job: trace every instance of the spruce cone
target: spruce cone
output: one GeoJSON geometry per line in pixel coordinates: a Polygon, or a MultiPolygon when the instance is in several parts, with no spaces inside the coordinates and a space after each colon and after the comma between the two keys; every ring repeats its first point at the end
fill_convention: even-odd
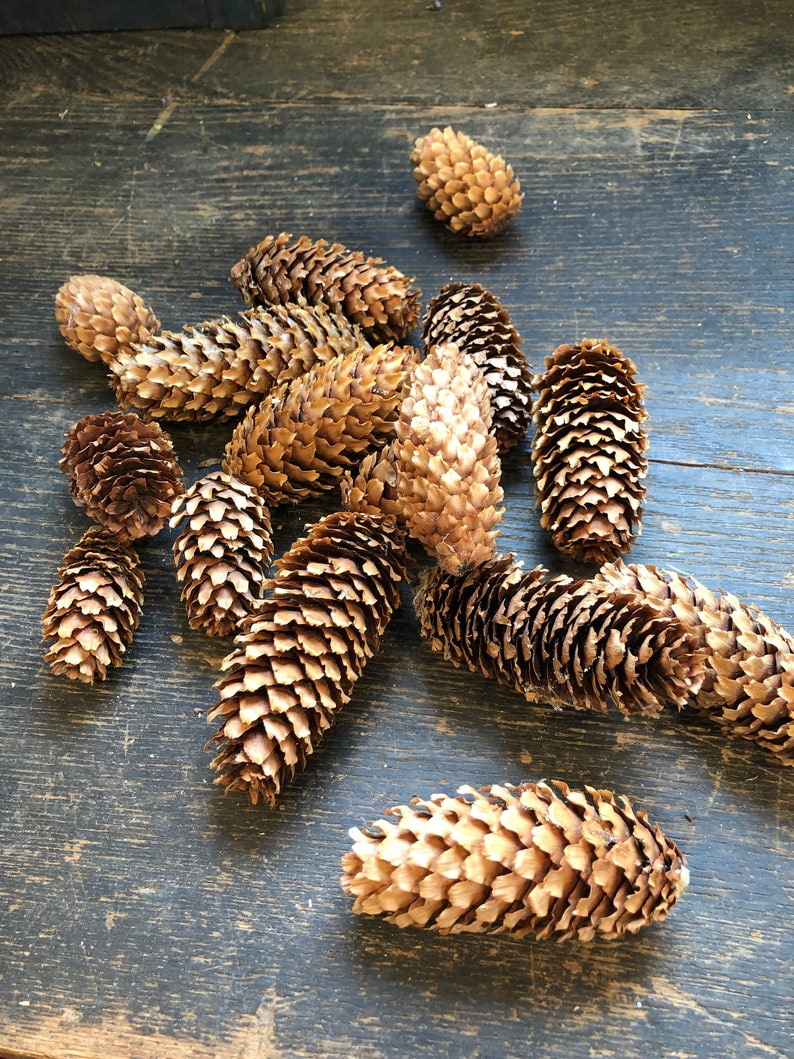
{"type": "Polygon", "coordinates": [[[479,368],[453,344],[436,346],[415,370],[408,395],[402,401],[396,428],[397,492],[409,534],[419,540],[447,571],[458,572],[485,560],[492,554],[498,532],[496,528],[504,509],[498,506],[504,497],[500,483],[501,472],[496,441],[490,432],[491,414],[486,383],[479,368]]]}
{"type": "Polygon", "coordinates": [[[743,604],[734,596],[723,592],[713,593],[694,578],[657,569],[652,566],[630,565],[620,562],[604,566],[595,580],[609,590],[628,591],[659,605],[664,613],[674,615],[691,630],[705,652],[705,679],[692,704],[729,732],[755,742],[772,752],[780,763],[794,766],[794,636],[751,605],[743,604]]]}
{"type": "Polygon", "coordinates": [[[183,491],[182,472],[174,452],[171,437],[156,423],[146,423],[133,413],[107,412],[86,416],[67,430],[60,467],[69,479],[71,493],[76,504],[85,508],[87,516],[125,540],[156,535],[164,526],[170,514],[173,499],[183,491]]]}
{"type": "Polygon", "coordinates": [[[64,557],[64,564],[58,571],[60,582],[52,587],[43,618],[43,640],[55,640],[44,655],[55,674],[86,683],[105,679],[109,668],[118,667],[140,621],[144,578],[136,551],[103,528],[91,528],[64,557]]]}
{"type": "Polygon", "coordinates": [[[519,211],[523,198],[519,181],[501,156],[495,155],[465,134],[447,127],[443,131],[436,127],[426,135],[417,139],[410,158],[420,198],[437,219],[445,223],[450,230],[472,236],[491,237],[500,233],[519,211]]]}
{"type": "Polygon", "coordinates": [[[521,348],[522,341],[497,297],[478,284],[448,283],[428,305],[423,326],[423,339],[428,348],[441,343],[453,343],[482,369],[489,393],[493,420],[491,428],[497,439],[500,456],[510,450],[526,435],[531,417],[532,391],[532,375],[521,348]]]}
{"type": "Polygon", "coordinates": [[[388,345],[359,350],[314,367],[304,376],[276,387],[257,408],[251,408],[236,428],[225,450],[223,470],[255,487],[270,506],[297,501],[337,486],[345,471],[373,447],[382,446],[394,435],[394,421],[405,381],[414,365],[416,353],[412,348],[388,345]]]}
{"type": "Polygon", "coordinates": [[[313,241],[302,235],[295,243],[287,232],[276,237],[269,236],[251,250],[232,268],[231,281],[250,305],[294,302],[324,305],[358,325],[377,342],[402,339],[417,324],[420,293],[402,273],[377,258],[367,257],[338,243],[329,244],[324,240],[313,241]]]}
{"type": "Polygon", "coordinates": [[[634,363],[604,341],[584,340],[581,345],[562,345],[546,361],[545,373],[535,376],[532,387],[539,392],[532,411],[537,428],[532,449],[536,496],[542,511],[541,525],[549,531],[558,551],[584,563],[602,563],[628,550],[641,528],[642,505],[645,495],[643,480],[647,472],[647,435],[642,425],[647,416],[643,402],[644,386],[636,382],[634,363]]]}
{"type": "Polygon", "coordinates": [[[221,698],[208,714],[208,719],[222,718],[222,726],[213,739],[224,745],[211,764],[220,773],[215,781],[227,790],[245,790],[254,804],[261,798],[272,806],[283,785],[302,769],[339,710],[350,698],[352,689],[369,657],[378,649],[379,640],[399,602],[398,582],[405,577],[403,538],[392,520],[378,516],[340,512],[324,517],[276,563],[276,575],[268,584],[271,593],[243,624],[222,667],[225,673],[216,684],[221,698]]]}
{"type": "Polygon", "coordinates": [[[396,440],[383,449],[374,451],[365,456],[355,472],[347,471],[341,482],[341,497],[343,507],[347,510],[365,513],[386,515],[394,518],[401,525],[405,524],[402,514],[402,505],[396,491],[397,475],[395,463],[397,445],[396,440]]]}
{"type": "Polygon", "coordinates": [[[491,785],[478,790],[463,785],[455,797],[438,794],[387,810],[388,817],[350,831],[353,847],[342,859],[342,889],[355,897],[353,912],[383,916],[398,927],[424,927],[442,933],[508,933],[520,939],[532,933],[539,939],[613,940],[664,919],[688,885],[689,875],[683,854],[642,811],[635,812],[626,797],[618,799],[609,791],[586,787],[584,792],[570,790],[565,783],[555,782],[559,795],[546,783],[491,785]]]}
{"type": "Polygon", "coordinates": [[[60,288],[55,297],[55,316],[62,334],[68,345],[91,362],[101,361],[110,365],[121,351],[128,349],[134,341],[144,342],[159,330],[160,321],[136,293],[112,278],[88,274],[71,276],[60,288]]]}
{"type": "Polygon", "coordinates": [[[325,362],[341,354],[368,345],[361,330],[341,316],[330,314],[320,307],[279,305],[254,308],[233,318],[225,317],[187,328],[179,333],[167,331],[134,344],[110,363],[111,381],[122,409],[135,408],[151,419],[194,420],[237,416],[249,405],[262,399],[275,384],[301,375],[317,362],[325,362]]]}
{"type": "Polygon", "coordinates": [[[268,509],[252,487],[216,470],[201,479],[174,501],[170,528],[185,525],[173,546],[178,581],[183,583],[181,597],[185,604],[191,628],[202,629],[210,636],[226,636],[235,631],[242,619],[255,610],[266,583],[266,570],[272,554],[271,525],[268,509]]]}
{"type": "Polygon", "coordinates": [[[678,619],[660,613],[658,608],[629,593],[599,590],[593,583],[561,576],[549,577],[541,567],[525,573],[509,555],[484,562],[463,577],[432,570],[421,578],[414,600],[422,635],[456,667],[462,664],[522,693],[529,702],[544,701],[556,706],[605,711],[610,701],[624,713],[657,714],[667,702],[684,705],[690,695],[697,693],[703,678],[703,663],[696,639],[678,619]]]}

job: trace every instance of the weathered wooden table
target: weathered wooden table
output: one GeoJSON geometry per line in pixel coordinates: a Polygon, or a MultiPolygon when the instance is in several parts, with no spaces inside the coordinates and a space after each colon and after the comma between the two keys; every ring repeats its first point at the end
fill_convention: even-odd
{"type": "MultiPolygon", "coordinates": [[[[535,369],[558,343],[603,335],[633,358],[646,385],[652,440],[644,530],[630,558],[679,569],[755,603],[784,626],[794,628],[794,432],[791,52],[794,26],[789,0],[628,4],[415,2],[290,1],[279,23],[262,32],[189,31],[1,39],[2,137],[0,298],[2,302],[2,735],[0,754],[0,1054],[40,1059],[349,1056],[783,1056],[792,1054],[792,774],[751,743],[732,741],[700,714],[671,712],[654,721],[554,711],[443,662],[418,636],[409,594],[339,721],[274,811],[217,791],[205,747],[216,666],[230,645],[190,631],[178,595],[167,533],[144,546],[145,616],[123,667],[93,689],[55,678],[41,659],[40,619],[61,558],[88,525],[57,466],[64,429],[86,414],[114,407],[103,372],[66,348],[53,321],[53,294],[71,272],[105,272],[140,291],[172,329],[239,309],[227,272],[250,245],[279,230],[342,241],[415,275],[427,301],[450,278],[488,285],[508,308],[535,369]],[[355,917],[338,881],[349,828],[404,800],[461,785],[546,778],[611,788],[645,809],[688,854],[692,885],[669,920],[616,944],[568,945],[477,936],[443,937],[355,917]],[[407,158],[413,139],[437,123],[462,128],[511,160],[527,193],[522,213],[505,236],[484,244],[451,236],[420,207],[407,158]]],[[[526,562],[573,572],[551,549],[535,512],[527,442],[504,469],[507,510],[500,544],[526,562]]],[[[177,425],[171,431],[189,482],[220,454],[230,428],[177,425]]],[[[337,501],[330,497],[276,513],[278,553],[337,501]]]]}

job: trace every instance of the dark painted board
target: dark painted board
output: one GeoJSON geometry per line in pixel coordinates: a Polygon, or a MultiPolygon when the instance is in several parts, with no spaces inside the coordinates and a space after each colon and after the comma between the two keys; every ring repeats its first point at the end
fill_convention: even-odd
{"type": "Polygon", "coordinates": [[[115,0],[93,3],[82,0],[58,0],[57,5],[48,0],[5,0],[0,13],[0,34],[42,34],[123,31],[159,28],[209,27],[236,29],[261,29],[269,25],[272,18],[283,12],[283,0],[115,0]]]}

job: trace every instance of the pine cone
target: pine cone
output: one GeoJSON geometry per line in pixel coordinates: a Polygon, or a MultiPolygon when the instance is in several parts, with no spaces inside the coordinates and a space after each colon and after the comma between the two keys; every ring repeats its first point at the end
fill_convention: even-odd
{"type": "Polygon", "coordinates": [[[478,284],[467,284],[448,283],[429,304],[424,320],[422,337],[428,348],[441,343],[453,343],[482,369],[489,393],[493,420],[491,428],[497,439],[500,456],[510,450],[526,435],[531,417],[532,391],[532,375],[521,348],[522,341],[497,297],[478,284]]]}
{"type": "Polygon", "coordinates": [[[624,713],[657,714],[667,702],[684,705],[690,695],[697,693],[703,678],[703,663],[696,639],[677,618],[662,615],[656,607],[629,593],[600,590],[590,582],[561,576],[549,577],[541,567],[525,573],[510,555],[486,561],[462,577],[431,570],[421,578],[414,601],[422,635],[456,667],[462,664],[522,693],[529,702],[544,701],[556,706],[605,711],[610,701],[624,713]]]}
{"type": "Polygon", "coordinates": [[[272,806],[283,785],[302,769],[339,710],[350,698],[352,689],[370,656],[378,649],[379,640],[399,602],[398,582],[405,577],[403,537],[392,521],[379,516],[340,512],[324,517],[276,563],[277,572],[267,586],[271,593],[243,623],[235,641],[235,648],[223,662],[224,674],[216,684],[221,698],[208,714],[209,721],[220,717],[223,724],[213,739],[224,744],[212,764],[219,774],[216,782],[228,790],[245,790],[254,804],[261,798],[272,806]]]}
{"type": "Polygon", "coordinates": [[[145,578],[135,551],[103,528],[91,528],[64,557],[64,564],[58,571],[60,582],[52,587],[43,618],[43,640],[56,640],[45,653],[45,660],[56,674],[86,683],[105,679],[109,668],[118,667],[140,621],[143,594],[142,589],[145,578]]]}
{"type": "Polygon", "coordinates": [[[694,578],[646,566],[617,563],[604,566],[595,579],[608,590],[629,591],[660,606],[664,614],[674,614],[691,632],[705,652],[705,679],[692,704],[729,732],[755,742],[772,752],[780,763],[794,766],[794,636],[751,605],[743,604],[733,595],[721,592],[713,593],[694,578]]]}
{"type": "Polygon", "coordinates": [[[415,370],[408,395],[403,399],[396,427],[397,492],[409,534],[419,540],[447,571],[458,572],[485,560],[492,554],[498,532],[496,528],[504,509],[498,506],[503,498],[496,440],[490,432],[491,416],[487,387],[480,368],[453,344],[436,346],[415,370]]]}
{"type": "Polygon", "coordinates": [[[259,496],[250,486],[216,470],[195,482],[193,486],[174,501],[170,527],[185,526],[172,546],[178,579],[183,585],[181,597],[186,606],[191,628],[202,629],[210,636],[226,636],[234,632],[243,618],[254,611],[263,594],[267,567],[273,552],[269,512],[259,496]]]}
{"type": "Polygon", "coordinates": [[[581,562],[602,563],[628,550],[641,528],[642,506],[646,490],[642,482],[647,472],[647,436],[642,424],[647,417],[643,402],[644,385],[636,383],[634,363],[604,341],[584,340],[579,346],[562,345],[546,361],[545,373],[535,376],[532,385],[539,393],[532,410],[537,427],[532,449],[536,496],[542,511],[541,525],[550,532],[554,546],[561,552],[581,562]]]}
{"type": "Polygon", "coordinates": [[[436,127],[426,135],[417,139],[410,157],[418,187],[418,195],[437,219],[445,223],[450,230],[472,236],[491,237],[500,233],[519,211],[523,198],[519,181],[501,156],[495,155],[465,134],[447,127],[443,131],[436,127]]]}
{"type": "Polygon", "coordinates": [[[390,445],[367,454],[355,470],[346,472],[341,482],[341,494],[342,504],[345,509],[356,512],[387,515],[395,519],[399,525],[404,525],[402,506],[396,490],[397,477],[396,464],[396,441],[392,441],[390,445]]]}
{"type": "Polygon", "coordinates": [[[239,415],[247,406],[262,399],[278,382],[296,378],[315,364],[368,345],[361,330],[341,316],[330,314],[320,307],[279,305],[255,308],[232,319],[226,317],[185,328],[181,333],[166,332],[134,344],[110,363],[111,381],[122,409],[136,408],[150,419],[179,420],[202,420],[239,415]]]}
{"type": "Polygon", "coordinates": [[[302,235],[295,243],[287,232],[276,237],[269,236],[251,250],[232,268],[231,281],[250,305],[307,302],[311,305],[324,305],[358,325],[377,342],[402,339],[417,324],[420,293],[402,273],[377,258],[367,257],[338,243],[329,244],[324,240],[313,241],[302,235]]]}
{"type": "Polygon", "coordinates": [[[270,506],[293,502],[338,486],[344,473],[371,448],[384,445],[394,434],[394,423],[404,383],[414,365],[417,353],[410,347],[395,347],[390,344],[369,349],[360,349],[313,368],[299,379],[278,386],[238,424],[225,451],[223,470],[255,487],[270,506]]]}
{"type": "Polygon", "coordinates": [[[107,412],[86,416],[67,430],[60,467],[69,479],[71,493],[76,504],[85,508],[87,516],[125,540],[157,535],[169,517],[173,499],[183,491],[182,472],[174,452],[171,437],[156,423],[146,423],[133,413],[107,412]]]}
{"type": "Polygon", "coordinates": [[[91,362],[101,361],[110,365],[121,350],[128,349],[134,341],[144,342],[160,329],[160,321],[137,294],[112,278],[89,274],[71,276],[60,288],[55,297],[55,316],[62,334],[68,345],[91,362]]]}
{"type": "Polygon", "coordinates": [[[388,817],[350,831],[353,847],[342,859],[342,889],[355,897],[353,912],[382,916],[399,927],[424,927],[442,933],[508,933],[518,938],[533,934],[539,939],[613,940],[664,919],[688,885],[689,875],[683,854],[642,811],[635,812],[626,797],[618,799],[609,791],[586,787],[584,792],[570,790],[565,783],[555,782],[559,795],[546,783],[491,785],[478,790],[463,785],[455,798],[438,794],[387,810],[388,817]]]}

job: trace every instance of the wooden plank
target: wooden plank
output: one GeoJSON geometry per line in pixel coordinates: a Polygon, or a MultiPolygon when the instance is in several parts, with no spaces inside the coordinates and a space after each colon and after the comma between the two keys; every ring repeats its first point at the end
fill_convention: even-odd
{"type": "Polygon", "coordinates": [[[116,0],[112,4],[87,5],[81,0],[62,0],[55,6],[47,0],[5,0],[0,16],[0,34],[51,34],[120,31],[163,28],[209,27],[239,30],[266,28],[272,19],[283,12],[283,0],[162,0],[116,0]]]}

